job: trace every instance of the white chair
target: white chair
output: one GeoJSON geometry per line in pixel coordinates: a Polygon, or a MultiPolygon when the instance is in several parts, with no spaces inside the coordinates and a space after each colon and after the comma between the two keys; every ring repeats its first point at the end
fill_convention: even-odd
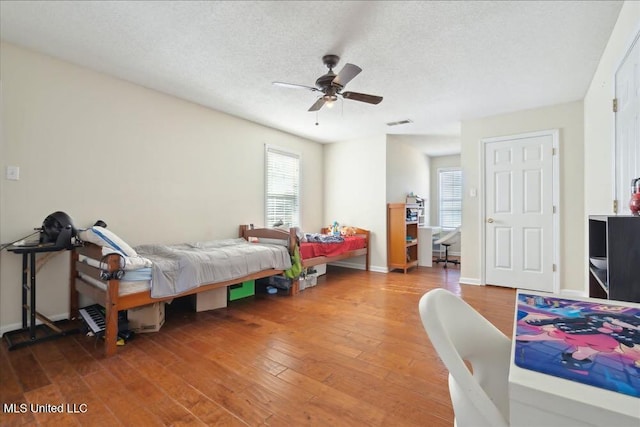
{"type": "Polygon", "coordinates": [[[511,342],[507,337],[486,319],[459,297],[444,289],[439,288],[429,291],[419,301],[419,311],[424,328],[437,353],[449,372],[449,389],[457,427],[507,427],[509,422],[508,378],[511,342]],[[471,365],[471,372],[464,361],[471,365]]]}
{"type": "Polygon", "coordinates": [[[432,261],[436,263],[444,262],[444,268],[447,268],[447,264],[451,263],[455,265],[459,265],[461,261],[457,260],[448,260],[448,251],[450,246],[455,243],[459,240],[460,232],[460,226],[448,233],[444,236],[434,242],[434,245],[441,245],[441,247],[444,247],[445,255],[443,259],[441,256],[432,261]]]}

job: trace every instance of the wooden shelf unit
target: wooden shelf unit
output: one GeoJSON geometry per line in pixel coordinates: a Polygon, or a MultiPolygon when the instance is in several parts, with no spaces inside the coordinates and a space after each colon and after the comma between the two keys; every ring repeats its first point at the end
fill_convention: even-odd
{"type": "Polygon", "coordinates": [[[387,210],[387,251],[388,267],[389,271],[400,269],[406,273],[409,268],[418,266],[418,220],[412,221],[407,221],[407,209],[411,209],[417,207],[414,205],[408,205],[404,203],[389,203],[387,210]]]}
{"type": "Polygon", "coordinates": [[[640,218],[632,216],[589,216],[589,297],[634,302],[640,302],[640,218]],[[596,268],[591,261],[592,257],[606,258],[606,268],[596,268]]]}

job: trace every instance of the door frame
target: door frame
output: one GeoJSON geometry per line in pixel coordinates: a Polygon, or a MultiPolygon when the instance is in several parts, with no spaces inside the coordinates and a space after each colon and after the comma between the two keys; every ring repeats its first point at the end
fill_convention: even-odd
{"type": "Polygon", "coordinates": [[[551,136],[554,153],[552,157],[552,198],[555,209],[553,216],[553,262],[556,268],[552,273],[553,281],[553,293],[559,293],[559,280],[561,271],[560,254],[560,235],[561,230],[560,221],[560,194],[559,173],[560,165],[559,160],[560,156],[559,143],[559,129],[545,130],[504,136],[484,138],[479,141],[480,149],[479,157],[480,165],[480,214],[478,216],[480,235],[480,250],[481,258],[480,285],[486,285],[486,232],[485,228],[486,214],[486,184],[485,180],[486,166],[486,145],[490,143],[501,142],[510,140],[544,136],[551,136]]]}

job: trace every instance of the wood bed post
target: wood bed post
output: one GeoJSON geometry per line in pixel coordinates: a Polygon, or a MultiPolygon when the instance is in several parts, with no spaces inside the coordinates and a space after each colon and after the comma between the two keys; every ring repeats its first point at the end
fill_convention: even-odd
{"type": "MultiPolygon", "coordinates": [[[[118,318],[118,306],[117,304],[119,292],[119,279],[112,278],[108,280],[105,304],[105,355],[108,357],[114,355],[117,350],[118,318]]],[[[121,269],[121,257],[113,254],[107,257],[108,272],[112,273],[121,269]]]]}
{"type": "Polygon", "coordinates": [[[299,278],[294,278],[296,279],[292,279],[291,287],[289,291],[289,295],[291,296],[296,295],[300,292],[300,285],[299,278]]]}
{"type": "Polygon", "coordinates": [[[241,224],[239,227],[239,237],[246,238],[245,236],[245,232],[248,228],[248,225],[241,224]]]}
{"type": "Polygon", "coordinates": [[[370,267],[370,255],[371,251],[370,244],[370,232],[368,229],[365,234],[366,234],[366,246],[367,250],[365,258],[366,258],[366,271],[369,271],[370,267]]]}
{"type": "Polygon", "coordinates": [[[79,259],[79,255],[76,249],[72,249],[70,259],[70,276],[69,280],[70,298],[69,319],[72,320],[77,318],[79,314],[78,310],[79,308],[79,294],[76,288],[76,277],[78,276],[76,268],[76,263],[79,259]]]}
{"type": "Polygon", "coordinates": [[[295,245],[299,242],[297,242],[297,237],[296,228],[293,227],[289,229],[289,238],[288,245],[289,251],[291,256],[295,255],[294,254],[295,245]]]}
{"type": "MultiPolygon", "coordinates": [[[[293,257],[295,252],[295,248],[298,243],[297,238],[296,228],[292,226],[289,230],[289,236],[288,245],[290,256],[293,257]]],[[[289,295],[292,296],[297,294],[300,292],[299,277],[292,279],[291,284],[289,291],[289,295]]]]}

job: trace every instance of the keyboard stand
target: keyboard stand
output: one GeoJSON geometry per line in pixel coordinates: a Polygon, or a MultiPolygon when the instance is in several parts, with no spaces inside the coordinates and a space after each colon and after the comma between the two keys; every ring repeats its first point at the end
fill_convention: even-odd
{"type": "Polygon", "coordinates": [[[47,245],[38,246],[10,246],[6,250],[22,255],[22,328],[3,333],[8,345],[8,349],[11,350],[79,332],[79,327],[70,327],[68,319],[55,322],[36,311],[36,253],[53,252],[65,250],[47,245]],[[36,325],[36,319],[40,320],[41,324],[36,325]]]}

